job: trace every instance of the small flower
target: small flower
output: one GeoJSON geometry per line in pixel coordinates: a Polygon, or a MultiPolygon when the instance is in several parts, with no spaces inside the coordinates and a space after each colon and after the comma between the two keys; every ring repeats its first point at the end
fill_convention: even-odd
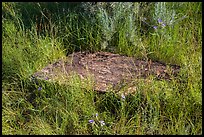
{"type": "Polygon", "coordinates": [[[48,80],[48,77],[45,77],[45,80],[48,80]]]}
{"type": "Polygon", "coordinates": [[[157,26],[152,27],[156,30],[157,28],[157,26]]]}
{"type": "Polygon", "coordinates": [[[160,19],[157,20],[159,21],[157,22],[162,23],[162,20],[160,19]]]}
{"type": "Polygon", "coordinates": [[[39,87],[38,89],[39,91],[42,90],[42,87],[39,87]]]}
{"type": "Polygon", "coordinates": [[[96,113],[95,116],[98,117],[98,113],[96,113]]]}
{"type": "Polygon", "coordinates": [[[101,124],[101,126],[104,126],[105,124],[106,123],[102,120],[98,122],[102,123],[101,124]]]}
{"type": "Polygon", "coordinates": [[[89,123],[93,123],[95,121],[93,120],[89,120],[89,123]]]}
{"type": "Polygon", "coordinates": [[[162,23],[162,27],[165,27],[167,25],[164,23],[162,23]]]}
{"type": "Polygon", "coordinates": [[[123,93],[121,96],[124,101],[125,99],[125,95],[123,93]]]}

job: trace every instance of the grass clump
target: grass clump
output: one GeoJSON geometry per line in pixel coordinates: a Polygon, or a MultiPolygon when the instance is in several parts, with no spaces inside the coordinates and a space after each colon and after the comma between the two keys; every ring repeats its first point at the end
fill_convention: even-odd
{"type": "Polygon", "coordinates": [[[116,135],[127,134],[148,134],[152,135],[165,134],[173,134],[198,135],[202,134],[202,79],[201,75],[202,63],[202,52],[201,48],[202,40],[202,22],[201,3],[197,2],[185,2],[177,3],[171,2],[143,3],[133,2],[103,3],[99,2],[95,3],[90,2],[86,3],[61,3],[57,2],[51,3],[16,3],[2,2],[2,9],[2,108],[2,134],[18,134],[22,135],[35,134],[62,134],[95,134],[99,135],[104,134],[112,134],[116,135]],[[109,51],[148,60],[155,60],[169,64],[174,64],[182,66],[178,75],[170,81],[163,80],[159,81],[150,76],[145,79],[135,79],[135,93],[124,96],[122,93],[128,89],[124,88],[118,93],[110,90],[107,94],[99,94],[93,90],[93,86],[91,81],[81,82],[78,76],[74,76],[68,80],[69,86],[58,83],[54,83],[47,81],[33,81],[31,75],[37,71],[72,52],[79,51],[88,51],[92,52],[97,51],[109,51]]]}

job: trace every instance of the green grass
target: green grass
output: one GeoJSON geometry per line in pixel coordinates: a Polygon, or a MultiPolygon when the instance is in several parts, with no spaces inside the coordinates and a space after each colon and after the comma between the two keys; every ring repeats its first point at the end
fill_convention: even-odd
{"type": "MultiPolygon", "coordinates": [[[[58,134],[62,135],[69,134],[112,134],[116,135],[131,134],[141,135],[152,134],[167,134],[202,135],[202,77],[201,73],[202,65],[202,16],[201,3],[196,2],[174,3],[159,3],[156,8],[155,3],[148,4],[146,3],[134,3],[132,11],[130,8],[123,8],[123,3],[116,3],[109,5],[103,2],[98,9],[94,5],[92,10],[82,10],[83,7],[90,7],[89,3],[74,3],[74,5],[70,3],[12,3],[4,2],[2,5],[2,114],[2,134],[5,135],[17,134],[21,135],[34,134],[58,134]],[[81,82],[77,76],[72,77],[69,81],[69,86],[58,83],[52,83],[44,81],[32,82],[31,75],[35,72],[41,69],[47,65],[75,51],[109,51],[139,58],[155,60],[170,64],[176,64],[181,66],[179,76],[169,81],[158,81],[151,77],[144,79],[135,79],[136,93],[127,95],[124,100],[120,95],[111,90],[105,94],[99,94],[93,91],[92,84],[86,84],[81,82]],[[160,18],[167,22],[166,28],[159,27],[157,20],[160,18]],[[171,26],[167,20],[172,17],[173,9],[176,13],[174,22],[171,26]],[[143,4],[142,13],[138,13],[138,5],[143,4]],[[141,18],[145,18],[149,25],[145,26],[141,18]],[[100,120],[105,121],[105,125],[101,125],[100,120]],[[153,30],[153,26],[158,26],[157,30],[153,30]],[[39,29],[39,24],[45,25],[39,29]],[[113,4],[118,8],[113,9],[113,4]],[[95,120],[91,124],[89,120],[95,120]],[[80,88],[85,86],[86,89],[80,88]]],[[[127,91],[126,86],[120,92],[127,91]]],[[[127,7],[129,3],[125,3],[127,7]]],[[[85,83],[92,83],[88,81],[85,83]]]]}

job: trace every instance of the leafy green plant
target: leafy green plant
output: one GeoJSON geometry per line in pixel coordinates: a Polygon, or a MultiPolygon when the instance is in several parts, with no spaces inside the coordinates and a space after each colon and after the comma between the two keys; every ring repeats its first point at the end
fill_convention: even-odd
{"type": "Polygon", "coordinates": [[[18,134],[22,135],[35,134],[59,134],[63,135],[68,134],[105,134],[122,135],[133,134],[142,135],[169,134],[202,135],[202,129],[202,50],[202,9],[201,2],[184,2],[180,3],[170,2],[153,2],[149,3],[137,2],[113,2],[107,3],[95,2],[64,3],[59,2],[49,3],[17,3],[3,2],[2,5],[2,134],[18,134]],[[42,81],[36,81],[30,76],[36,71],[74,51],[88,51],[102,51],[100,50],[114,52],[148,60],[148,59],[155,60],[169,64],[176,64],[181,66],[180,71],[177,77],[172,77],[172,81],[158,80],[151,76],[144,79],[137,79],[134,81],[135,87],[135,93],[126,95],[120,94],[128,90],[125,88],[121,89],[117,94],[114,90],[101,95],[93,90],[93,85],[89,80],[85,82],[80,81],[79,77],[75,75],[66,81],[70,85],[64,85],[59,82],[55,83],[46,80],[42,81]],[[43,31],[39,31],[36,27],[40,24],[44,24],[43,31]],[[82,87],[88,87],[84,90],[82,87]],[[35,20],[37,16],[39,20],[35,20]]]}

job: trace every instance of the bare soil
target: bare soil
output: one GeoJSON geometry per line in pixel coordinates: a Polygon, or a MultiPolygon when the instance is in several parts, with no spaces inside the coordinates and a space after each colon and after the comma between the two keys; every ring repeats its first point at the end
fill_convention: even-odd
{"type": "Polygon", "coordinates": [[[171,78],[176,76],[179,71],[180,67],[175,65],[167,65],[160,62],[156,62],[149,60],[150,61],[141,60],[131,57],[124,56],[107,52],[98,52],[94,53],[80,52],[75,53],[71,54],[65,59],[61,59],[52,64],[50,64],[44,68],[40,71],[35,73],[33,76],[39,79],[49,80],[53,80],[60,75],[71,75],[71,72],[75,72],[81,79],[85,79],[92,75],[94,83],[94,90],[102,92],[106,92],[110,87],[116,90],[119,90],[120,85],[125,83],[129,83],[135,79],[140,78],[146,78],[150,75],[156,76],[154,77],[159,80],[163,79],[166,80],[171,80],[171,78]]]}

